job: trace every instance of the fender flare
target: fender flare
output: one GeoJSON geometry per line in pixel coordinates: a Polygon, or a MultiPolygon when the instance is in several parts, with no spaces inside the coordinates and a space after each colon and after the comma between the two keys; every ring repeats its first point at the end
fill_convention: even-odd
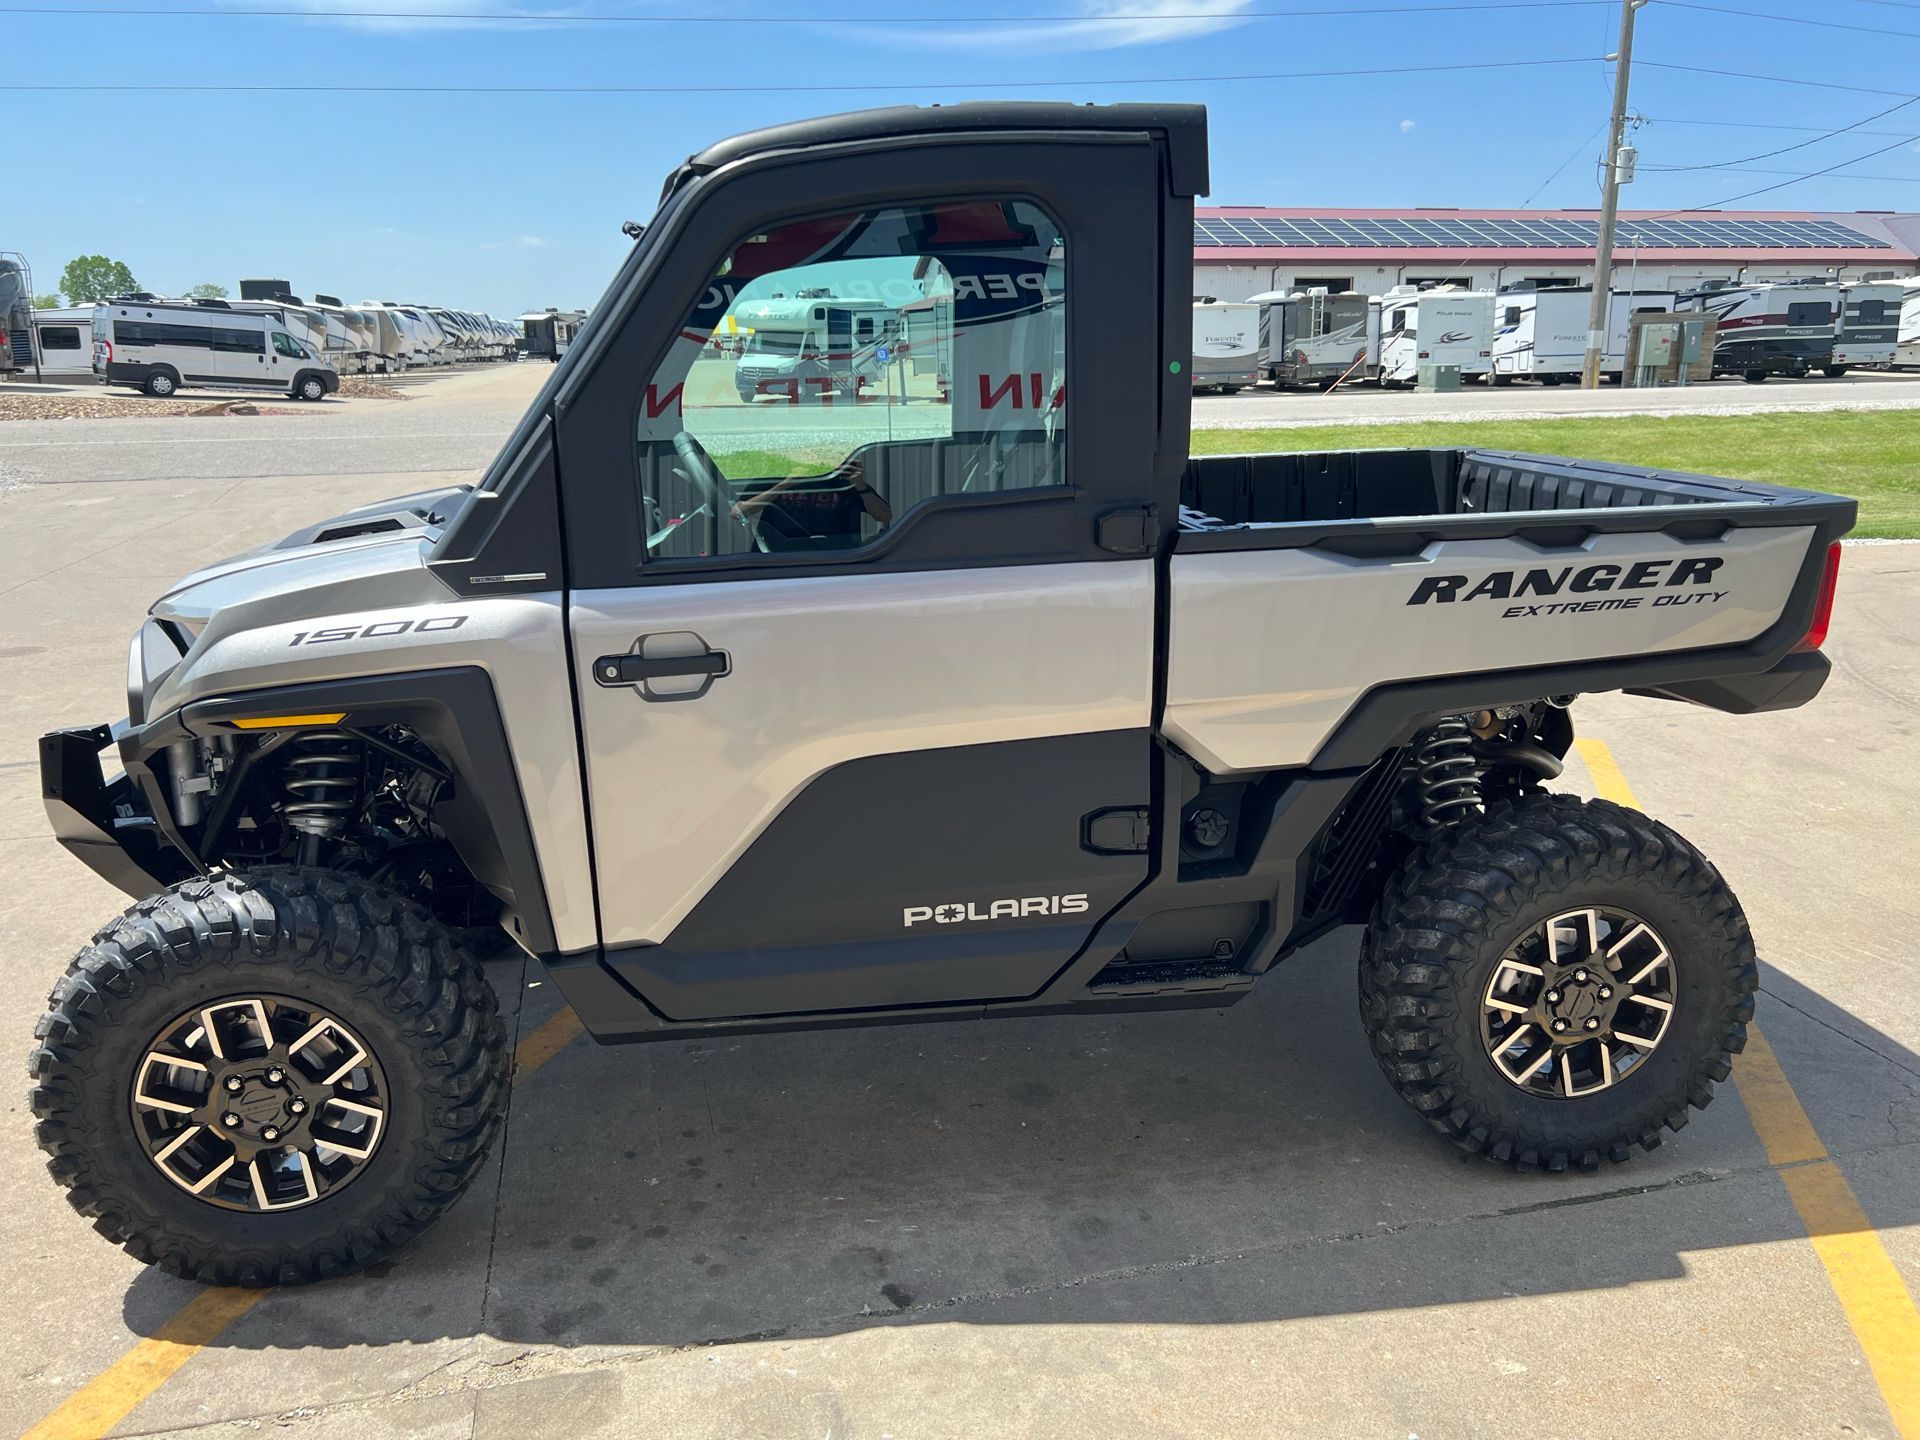
{"type": "Polygon", "coordinates": [[[454,776],[450,792],[441,800],[436,816],[456,852],[478,881],[509,907],[503,923],[525,948],[536,954],[551,954],[557,949],[549,903],[520,782],[490,675],[478,666],[464,666],[280,686],[191,702],[173,716],[123,740],[123,755],[132,741],[144,757],[183,732],[203,736],[235,733],[234,720],[274,715],[346,712],[345,730],[405,724],[442,759],[454,776]]]}

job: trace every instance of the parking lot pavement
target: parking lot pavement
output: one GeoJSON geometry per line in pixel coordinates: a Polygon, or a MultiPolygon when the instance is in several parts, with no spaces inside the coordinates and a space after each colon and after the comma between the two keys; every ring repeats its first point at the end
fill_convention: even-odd
{"type": "MultiPolygon", "coordinates": [[[[1604,740],[1569,777],[1585,788],[1623,784],[1718,859],[1751,913],[1765,965],[1760,1020],[1777,1063],[1874,1230],[1812,1244],[1797,1184],[1818,1162],[1777,1163],[1754,1126],[1778,1127],[1733,1089],[1655,1154],[1593,1176],[1518,1177],[1458,1158],[1393,1096],[1370,1062],[1355,1016],[1352,932],[1301,952],[1235,1010],[862,1030],[604,1049],[573,1039],[536,967],[507,961],[491,968],[522,1049],[508,1125],[493,1165],[447,1219],[378,1274],[239,1302],[144,1269],[91,1234],[44,1175],[17,1082],[0,1133],[0,1429],[18,1432],[51,1415],[45,1435],[166,1434],[231,1422],[304,1436],[607,1435],[735,1436],[1712,1434],[1899,1437],[1891,1404],[1920,1402],[1868,1362],[1905,1337],[1897,1305],[1869,1314],[1846,1248],[1878,1250],[1910,1292],[1920,1287],[1920,955],[1909,938],[1920,669],[1907,621],[1920,597],[1920,550],[1890,545],[1848,551],[1825,696],[1806,710],[1744,719],[1616,696],[1581,702],[1582,733],[1604,740]]],[[[44,836],[32,742],[46,728],[118,715],[125,639],[160,586],[193,565],[434,476],[166,477],[163,454],[152,478],[22,486],[0,494],[0,744],[0,931],[11,938],[0,998],[20,1054],[49,985],[79,943],[124,903],[44,836]]],[[[1758,1086],[1768,1062],[1750,1054],[1736,1076],[1758,1086]]]]}
{"type": "Polygon", "coordinates": [[[1344,387],[1329,395],[1311,391],[1277,391],[1266,384],[1229,396],[1195,396],[1193,415],[1195,428],[1233,428],[1495,418],[1531,419],[1619,415],[1739,414],[1760,411],[1801,411],[1920,408],[1920,373],[1855,372],[1840,378],[1776,379],[1759,386],[1728,379],[1681,388],[1645,389],[1608,385],[1591,392],[1567,385],[1550,387],[1531,383],[1502,387],[1471,385],[1446,393],[1386,390],[1371,386],[1344,387]]]}

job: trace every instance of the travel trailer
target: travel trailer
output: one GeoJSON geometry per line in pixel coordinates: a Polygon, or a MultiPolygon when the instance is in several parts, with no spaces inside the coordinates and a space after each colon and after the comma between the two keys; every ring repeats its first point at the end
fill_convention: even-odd
{"type": "MultiPolygon", "coordinates": [[[[1491,383],[1504,386],[1518,379],[1532,379],[1549,386],[1580,381],[1584,367],[1593,291],[1591,286],[1541,288],[1523,284],[1501,290],[1496,297],[1491,383]]],[[[1677,297],[1673,291],[1616,291],[1610,295],[1602,373],[1618,383],[1623,372],[1630,316],[1638,313],[1672,311],[1677,297]]]]}
{"type": "Polygon", "coordinates": [[[116,298],[95,306],[91,314],[92,372],[109,384],[131,386],[157,398],[167,398],[183,387],[212,387],[283,391],[294,398],[316,401],[339,389],[339,376],[324,354],[293,334],[275,311],[233,309],[224,302],[168,300],[144,294],[116,298]]]}
{"type": "Polygon", "coordinates": [[[1715,375],[1738,374],[1750,383],[1760,383],[1777,374],[1804,377],[1816,369],[1825,370],[1834,365],[1836,321],[1844,290],[1838,283],[1811,281],[1770,284],[1716,286],[1678,297],[1676,309],[1715,314],[1719,325],[1713,367],[1715,375]]]}
{"type": "Polygon", "coordinates": [[[1895,352],[1890,367],[1896,370],[1909,370],[1920,369],[1920,279],[1909,279],[1899,283],[1902,293],[1895,352]]]}
{"type": "Polygon", "coordinates": [[[31,313],[30,335],[33,348],[28,363],[21,368],[31,375],[37,368],[39,379],[51,381],[85,380],[93,376],[91,318],[95,306],[90,303],[82,306],[36,310],[31,313]]]}
{"type": "Polygon", "coordinates": [[[1358,381],[1374,378],[1379,362],[1381,304],[1358,292],[1331,293],[1322,288],[1284,294],[1269,292],[1254,299],[1269,302],[1263,309],[1264,346],[1263,372],[1277,387],[1310,386],[1329,389],[1344,380],[1358,381]]]}
{"type": "Polygon", "coordinates": [[[567,351],[585,319],[584,311],[562,311],[551,307],[541,312],[529,312],[518,317],[523,333],[519,343],[523,354],[556,363],[567,351]]]}
{"type": "Polygon", "coordinates": [[[1837,378],[1856,366],[1884,368],[1892,364],[1899,338],[1904,286],[1891,280],[1850,283],[1843,286],[1836,328],[1834,353],[1826,374],[1837,378]]]}
{"type": "Polygon", "coordinates": [[[855,399],[863,389],[882,386],[891,357],[882,353],[887,343],[898,339],[904,328],[897,311],[882,300],[816,295],[749,302],[731,309],[740,327],[751,331],[734,366],[735,391],[744,403],[768,395],[791,402],[822,400],[832,395],[855,399]]]}
{"type": "Polygon", "coordinates": [[[1204,297],[1193,302],[1192,350],[1189,371],[1194,390],[1230,394],[1257,383],[1262,353],[1260,334],[1263,316],[1259,306],[1245,303],[1227,303],[1204,297]]]}
{"type": "Polygon", "coordinates": [[[1403,286],[1389,291],[1380,301],[1379,379],[1386,386],[1412,386],[1424,366],[1458,365],[1462,379],[1483,378],[1492,372],[1494,292],[1465,290],[1451,285],[1418,290],[1403,286]]]}

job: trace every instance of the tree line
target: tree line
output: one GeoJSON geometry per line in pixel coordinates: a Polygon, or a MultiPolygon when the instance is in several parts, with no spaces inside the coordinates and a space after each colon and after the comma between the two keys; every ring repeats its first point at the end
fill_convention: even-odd
{"type": "MultiPolygon", "coordinates": [[[[79,256],[68,262],[62,272],[57,291],[36,295],[33,302],[36,309],[58,308],[64,305],[80,305],[138,291],[140,287],[130,267],[121,261],[97,254],[79,256]]],[[[228,288],[212,282],[203,282],[187,289],[183,294],[190,298],[224,299],[229,296],[228,288]]]]}

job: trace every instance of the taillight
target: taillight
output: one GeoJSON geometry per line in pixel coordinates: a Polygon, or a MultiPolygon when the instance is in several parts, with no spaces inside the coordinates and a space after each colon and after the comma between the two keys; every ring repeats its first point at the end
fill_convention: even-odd
{"type": "Polygon", "coordinates": [[[1841,559],[1841,545],[1837,542],[1829,545],[1814,614],[1806,635],[1796,647],[1797,651],[1811,651],[1821,648],[1829,632],[1841,559]]]}

